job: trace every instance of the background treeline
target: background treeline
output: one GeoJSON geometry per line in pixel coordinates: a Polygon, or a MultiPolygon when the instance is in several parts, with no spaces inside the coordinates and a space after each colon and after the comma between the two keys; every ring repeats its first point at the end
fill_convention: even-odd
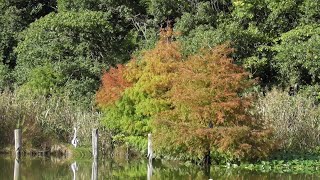
{"type": "MultiPolygon", "coordinates": [[[[81,124],[76,118],[82,113],[89,117],[97,118],[98,114],[93,109],[97,103],[102,116],[100,125],[111,133],[114,142],[127,143],[139,150],[145,150],[147,133],[153,131],[157,140],[158,154],[198,160],[209,154],[215,157],[217,161],[247,158],[251,154],[254,159],[266,157],[276,149],[288,151],[299,151],[311,149],[319,145],[318,101],[320,89],[320,24],[320,0],[263,0],[257,1],[241,0],[34,0],[0,0],[0,88],[2,98],[0,108],[0,144],[4,145],[11,141],[5,132],[10,132],[16,125],[26,129],[34,123],[48,134],[58,134],[57,140],[68,140],[73,126],[81,124]],[[46,112],[65,112],[69,119],[61,124],[60,116],[50,116],[46,112]],[[58,102],[65,102],[66,111],[51,111],[56,107],[61,108],[58,102]],[[23,109],[20,115],[14,114],[9,110],[19,107],[23,109]],[[171,27],[175,33],[168,29],[165,34],[160,35],[160,29],[171,27]],[[25,102],[38,100],[46,102],[29,104],[25,102]],[[225,127],[220,131],[212,131],[217,127],[225,127]],[[193,135],[185,138],[182,132],[193,135]],[[164,142],[170,142],[172,146],[164,146],[164,142]],[[174,124],[166,121],[175,118],[174,124]],[[125,63],[132,59],[127,65],[116,65],[125,63]],[[185,82],[185,86],[181,86],[178,82],[185,82]],[[252,94],[262,92],[263,96],[252,94]],[[173,137],[165,137],[171,132],[173,137]]],[[[89,130],[92,126],[82,126],[89,130]]]]}

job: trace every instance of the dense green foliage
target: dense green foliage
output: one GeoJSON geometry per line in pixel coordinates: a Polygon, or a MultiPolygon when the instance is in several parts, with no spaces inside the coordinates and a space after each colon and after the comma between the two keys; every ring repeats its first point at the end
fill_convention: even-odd
{"type": "Polygon", "coordinates": [[[71,0],[31,1],[11,1],[5,0],[0,3],[1,12],[0,17],[1,27],[0,44],[1,64],[0,73],[5,73],[7,77],[1,77],[2,89],[6,86],[11,86],[16,81],[18,86],[33,80],[29,75],[35,66],[50,66],[62,76],[62,80],[57,83],[53,91],[72,95],[76,99],[81,99],[85,96],[90,96],[97,88],[98,78],[101,74],[101,68],[108,69],[110,65],[127,61],[135,47],[139,49],[152,48],[157,40],[156,36],[160,27],[170,26],[182,34],[178,38],[182,45],[184,55],[194,54],[202,48],[211,48],[226,41],[230,42],[235,49],[233,56],[237,63],[243,64],[255,77],[259,77],[263,86],[277,85],[290,86],[296,83],[311,85],[317,84],[319,80],[317,66],[314,60],[318,58],[317,45],[317,28],[319,9],[319,0],[295,0],[285,1],[266,0],[253,2],[245,0],[221,0],[215,1],[203,0],[199,1],[161,0],[137,0],[133,1],[123,0],[119,1],[113,0],[85,0],[77,1],[71,0]],[[81,89],[83,92],[75,92],[74,89],[81,89]],[[80,75],[74,71],[86,72],[80,75]],[[70,68],[74,69],[73,73],[69,72],[70,68]],[[58,65],[47,65],[48,62],[58,65]],[[85,81],[81,86],[80,81],[85,81]],[[69,64],[65,68],[64,63],[69,64]],[[9,75],[13,71],[13,75],[9,75]]]}
{"type": "Polygon", "coordinates": [[[27,30],[23,32],[23,41],[20,42],[15,50],[18,60],[15,72],[17,83],[27,87],[27,89],[48,88],[44,90],[47,94],[50,89],[68,94],[73,98],[82,101],[85,97],[88,102],[97,88],[102,69],[116,63],[121,62],[128,57],[126,51],[130,50],[130,46],[125,41],[125,37],[116,35],[121,31],[107,22],[110,17],[108,13],[89,11],[82,11],[80,12],[74,12],[52,13],[32,24],[27,30]],[[34,82],[47,81],[42,83],[47,85],[41,87],[34,82]]]}
{"type": "Polygon", "coordinates": [[[316,24],[310,24],[306,25],[300,26],[287,32],[282,34],[279,39],[279,43],[272,48],[277,53],[274,59],[275,65],[279,73],[279,77],[282,83],[296,84],[294,83],[303,84],[308,84],[313,85],[319,83],[320,74],[319,57],[320,53],[319,48],[320,26],[316,24]]]}
{"type": "Polygon", "coordinates": [[[28,27],[29,24],[42,17],[54,11],[54,7],[56,4],[56,0],[37,0],[33,1],[21,0],[15,1],[5,0],[0,1],[0,63],[7,64],[13,69],[16,63],[16,58],[13,50],[17,44],[18,38],[19,33],[23,30],[28,27]]]}

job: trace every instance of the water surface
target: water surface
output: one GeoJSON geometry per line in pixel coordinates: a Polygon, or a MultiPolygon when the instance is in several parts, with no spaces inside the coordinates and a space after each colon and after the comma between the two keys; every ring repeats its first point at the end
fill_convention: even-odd
{"type": "Polygon", "coordinates": [[[168,180],[172,179],[176,180],[195,179],[219,179],[223,180],[227,179],[234,180],[272,180],[276,179],[285,180],[305,180],[320,179],[320,175],[314,174],[285,174],[263,173],[234,169],[218,169],[212,166],[208,172],[208,170],[204,170],[197,166],[191,165],[182,165],[177,163],[156,161],[151,165],[146,161],[142,160],[126,161],[106,160],[95,162],[89,159],[87,160],[71,160],[52,158],[31,158],[23,157],[20,161],[15,162],[14,158],[6,156],[0,156],[0,180],[10,180],[14,179],[29,180],[71,180],[110,179],[152,179],[156,180],[161,179],[168,180]],[[93,176],[95,172],[97,173],[97,177],[93,176]]]}

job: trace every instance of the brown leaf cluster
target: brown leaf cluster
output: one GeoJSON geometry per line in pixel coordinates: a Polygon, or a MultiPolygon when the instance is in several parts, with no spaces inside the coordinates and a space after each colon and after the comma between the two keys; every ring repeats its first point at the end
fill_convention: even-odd
{"type": "Polygon", "coordinates": [[[120,98],[120,97],[122,93],[126,88],[131,86],[131,82],[130,84],[124,77],[124,72],[126,68],[124,65],[117,65],[117,68],[110,68],[109,72],[105,71],[101,79],[102,83],[102,84],[100,88],[96,94],[96,103],[97,103],[99,107],[101,107],[112,104],[113,103],[120,98]]]}
{"type": "Polygon", "coordinates": [[[179,148],[184,147],[187,153],[198,156],[204,155],[210,149],[214,149],[223,152],[232,152],[235,157],[240,158],[247,158],[250,154],[250,158],[260,158],[268,154],[272,147],[271,143],[267,141],[270,136],[270,131],[266,131],[259,127],[259,125],[248,113],[248,109],[251,107],[252,97],[244,94],[244,91],[252,86],[256,81],[249,79],[249,74],[241,67],[233,63],[232,59],[228,56],[233,50],[226,44],[217,47],[209,51],[204,51],[201,53],[190,57],[185,61],[180,62],[176,77],[173,81],[173,85],[171,89],[167,94],[172,104],[170,109],[159,114],[155,119],[154,123],[156,131],[155,137],[159,142],[158,146],[166,148],[163,143],[172,142],[172,147],[179,148]]]}

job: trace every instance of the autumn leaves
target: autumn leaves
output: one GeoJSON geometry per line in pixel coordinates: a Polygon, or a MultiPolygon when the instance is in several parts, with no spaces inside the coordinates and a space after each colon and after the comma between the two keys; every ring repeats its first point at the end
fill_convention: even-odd
{"type": "MultiPolygon", "coordinates": [[[[104,125],[116,134],[123,137],[122,141],[127,141],[129,136],[142,140],[151,130],[154,134],[154,144],[158,156],[172,156],[187,159],[201,160],[208,151],[214,151],[222,154],[227,153],[233,158],[238,159],[262,158],[270,150],[271,146],[263,146],[261,142],[268,139],[269,131],[263,130],[257,122],[252,120],[247,111],[251,104],[251,97],[243,92],[254,85],[254,81],[249,79],[249,74],[243,68],[234,64],[228,55],[233,51],[226,45],[221,45],[209,50],[204,50],[193,56],[184,57],[181,53],[179,44],[173,40],[172,32],[163,31],[160,39],[155,48],[144,52],[142,56],[130,61],[127,65],[120,65],[105,72],[102,78],[102,85],[96,96],[96,101],[105,114],[104,125]]],[[[131,141],[133,147],[137,141],[131,141]]]]}

